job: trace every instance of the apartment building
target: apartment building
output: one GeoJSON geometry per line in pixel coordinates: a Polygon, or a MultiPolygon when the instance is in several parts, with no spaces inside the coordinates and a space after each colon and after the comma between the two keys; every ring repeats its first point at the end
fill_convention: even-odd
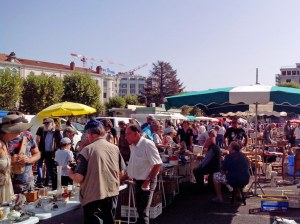
{"type": "Polygon", "coordinates": [[[276,74],[275,77],[275,81],[276,85],[279,85],[280,83],[289,82],[293,82],[300,83],[300,63],[296,63],[296,65],[295,67],[291,66],[286,66],[281,68],[280,70],[280,74],[276,74]]]}
{"type": "Polygon", "coordinates": [[[119,96],[123,97],[129,95],[133,95],[131,96],[143,94],[144,90],[145,83],[146,81],[146,77],[138,75],[133,75],[121,73],[117,74],[117,84],[119,88],[119,96]]]}
{"type": "Polygon", "coordinates": [[[18,58],[16,54],[13,52],[8,55],[6,54],[0,54],[0,69],[9,69],[13,72],[18,73],[25,79],[32,71],[36,75],[44,74],[49,75],[53,75],[62,78],[67,74],[70,74],[74,72],[87,73],[92,77],[99,86],[101,90],[100,98],[101,102],[107,102],[110,97],[118,96],[135,95],[143,91],[145,80],[145,78],[141,76],[131,76],[127,74],[121,75],[123,74],[113,75],[104,73],[101,66],[97,66],[95,71],[89,68],[76,67],[75,62],[71,62],[70,65],[66,65],[48,62],[26,59],[18,58]],[[120,86],[122,86],[122,95],[119,89],[120,86]],[[125,89],[125,82],[126,84],[126,92],[125,89]]]}

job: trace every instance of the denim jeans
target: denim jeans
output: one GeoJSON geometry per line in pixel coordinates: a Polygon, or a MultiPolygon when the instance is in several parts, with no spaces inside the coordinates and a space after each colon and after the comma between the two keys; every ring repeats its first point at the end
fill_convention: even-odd
{"type": "Polygon", "coordinates": [[[40,160],[38,161],[37,168],[38,175],[37,182],[40,183],[42,182],[42,168],[43,162],[45,159],[45,164],[47,168],[47,172],[48,172],[52,182],[52,189],[55,190],[57,189],[57,171],[56,164],[53,158],[52,151],[50,152],[43,152],[42,151],[40,160]]]}
{"type": "Polygon", "coordinates": [[[157,184],[157,178],[155,178],[151,184],[150,182],[150,190],[146,191],[142,190],[142,185],[144,182],[144,180],[136,180],[135,183],[135,188],[136,202],[137,212],[139,216],[137,224],[149,224],[149,213],[150,207],[152,200],[153,195],[157,184]]]}

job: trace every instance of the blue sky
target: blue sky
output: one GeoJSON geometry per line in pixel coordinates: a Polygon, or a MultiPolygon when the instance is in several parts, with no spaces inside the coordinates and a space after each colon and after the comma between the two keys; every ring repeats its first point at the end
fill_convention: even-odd
{"type": "MultiPolygon", "coordinates": [[[[175,0],[122,0],[118,1],[90,0],[81,1],[68,0],[35,1],[31,0],[21,1],[1,0],[0,39],[0,53],[16,52],[17,57],[65,64],[69,64],[73,60],[69,53],[75,53],[127,65],[119,66],[102,63],[102,67],[117,71],[127,71],[145,63],[149,64],[135,73],[147,76],[152,67],[152,63],[162,60],[170,63],[177,72],[178,77],[186,87],[185,91],[192,91],[231,86],[246,85],[255,83],[255,71],[259,68],[259,82],[263,84],[275,85],[275,74],[279,73],[282,66],[293,66],[300,61],[300,32],[299,27],[300,15],[299,11],[300,1],[296,0],[213,0],[187,0],[183,1],[175,0]]],[[[81,65],[81,61],[77,60],[76,64],[81,65]]],[[[99,64],[94,62],[94,67],[99,64]]]]}

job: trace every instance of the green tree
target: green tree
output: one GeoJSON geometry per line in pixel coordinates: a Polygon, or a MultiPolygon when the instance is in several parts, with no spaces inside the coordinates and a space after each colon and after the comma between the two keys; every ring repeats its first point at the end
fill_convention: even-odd
{"type": "Polygon", "coordinates": [[[203,112],[202,111],[199,107],[195,106],[191,109],[190,114],[191,115],[196,117],[203,116],[203,112]]]}
{"type": "Polygon", "coordinates": [[[126,103],[125,99],[119,96],[117,96],[109,98],[108,102],[105,104],[106,110],[108,110],[112,108],[125,108],[126,103]]]}
{"type": "Polygon", "coordinates": [[[190,113],[192,109],[192,107],[185,105],[181,107],[181,114],[184,115],[190,115],[190,113]]]}
{"type": "Polygon", "coordinates": [[[183,83],[178,79],[177,78],[177,71],[173,69],[170,63],[165,62],[161,61],[156,62],[158,63],[153,63],[153,67],[151,72],[150,70],[150,75],[146,80],[144,92],[144,94],[147,98],[148,105],[150,103],[155,103],[158,105],[162,104],[164,98],[169,96],[176,95],[183,91],[184,87],[183,88],[183,83]]]}
{"type": "Polygon", "coordinates": [[[67,101],[80,103],[96,108],[96,107],[100,108],[99,105],[101,105],[100,102],[100,95],[101,91],[100,88],[95,81],[91,78],[89,74],[85,74],[74,72],[76,73],[70,74],[65,76],[63,81],[65,88],[63,98],[64,101],[67,101]]]}
{"type": "Polygon", "coordinates": [[[64,88],[63,83],[61,79],[55,76],[48,76],[44,74],[39,75],[35,75],[31,72],[24,82],[24,89],[22,99],[22,111],[27,112],[31,114],[35,114],[47,107],[56,103],[61,102],[62,97],[64,92],[64,88]]]}
{"type": "Polygon", "coordinates": [[[7,70],[0,70],[0,87],[1,85],[0,94],[0,106],[2,110],[16,110],[16,102],[20,102],[23,86],[23,80],[20,76],[19,74],[12,73],[10,69],[5,69],[7,70]]]}
{"type": "Polygon", "coordinates": [[[129,96],[125,96],[124,98],[127,105],[138,105],[139,104],[138,97],[136,96],[127,95],[129,96]]]}
{"type": "Polygon", "coordinates": [[[280,83],[279,86],[284,87],[290,87],[300,89],[300,84],[295,82],[283,82],[285,83],[280,83]]]}

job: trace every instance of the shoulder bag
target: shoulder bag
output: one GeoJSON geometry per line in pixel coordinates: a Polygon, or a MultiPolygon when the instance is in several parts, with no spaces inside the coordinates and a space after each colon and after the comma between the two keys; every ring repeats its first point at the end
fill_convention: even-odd
{"type": "Polygon", "coordinates": [[[20,155],[24,155],[26,151],[27,141],[27,136],[23,136],[23,139],[21,144],[21,148],[18,154],[13,155],[11,161],[11,172],[14,174],[20,174],[24,173],[25,169],[25,164],[20,164],[18,161],[20,155]]]}

